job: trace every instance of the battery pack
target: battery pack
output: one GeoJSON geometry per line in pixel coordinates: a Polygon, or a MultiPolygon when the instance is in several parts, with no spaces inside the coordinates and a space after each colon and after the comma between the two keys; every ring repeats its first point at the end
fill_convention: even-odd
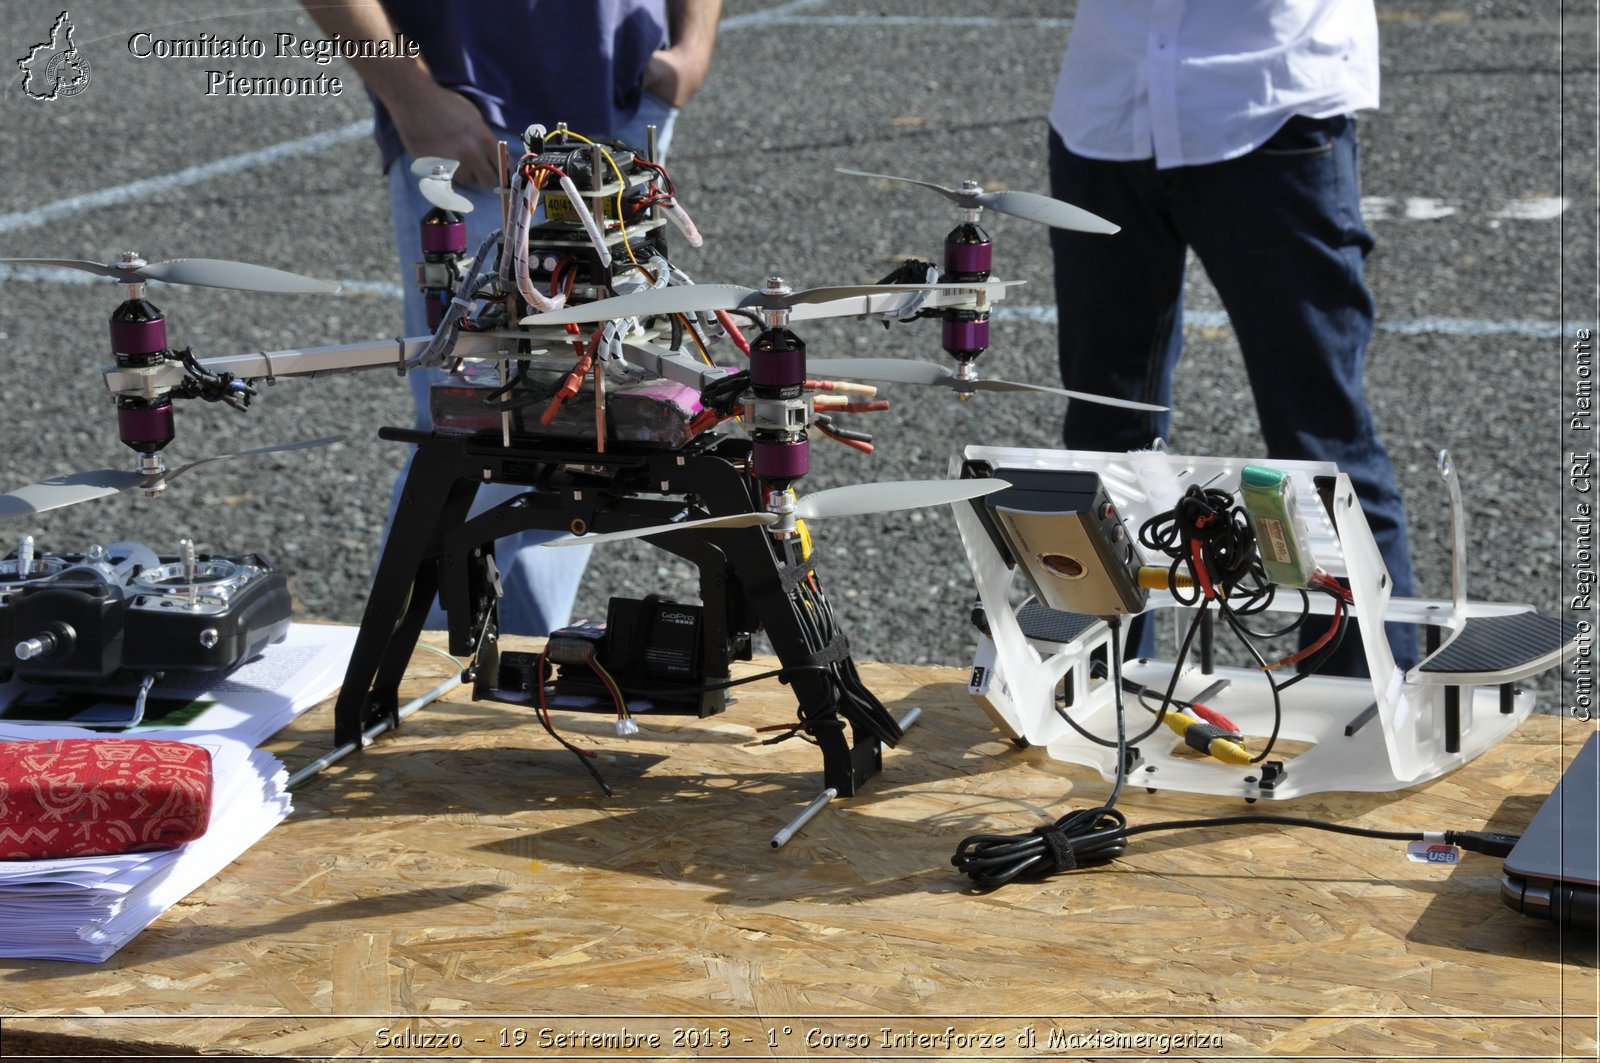
{"type": "Polygon", "coordinates": [[[1277,470],[1253,464],[1244,466],[1241,471],[1239,496],[1256,539],[1264,571],[1272,582],[1282,586],[1305,587],[1308,583],[1316,565],[1307,548],[1308,532],[1299,512],[1292,478],[1277,470]]]}

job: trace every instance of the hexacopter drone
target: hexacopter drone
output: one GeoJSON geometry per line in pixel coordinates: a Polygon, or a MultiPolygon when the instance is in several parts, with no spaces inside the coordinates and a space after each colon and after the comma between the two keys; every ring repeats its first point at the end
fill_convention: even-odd
{"type": "Polygon", "coordinates": [[[960,223],[947,239],[943,273],[929,262],[908,265],[880,284],[794,290],[777,277],[759,287],[695,284],[669,259],[665,229],[673,224],[693,246],[701,240],[652,150],[533,127],[518,158],[502,157],[503,226],[469,255],[463,214],[472,204],[451,189],[449,160],[420,159],[414,169],[433,208],[423,219],[418,283],[427,295],[432,336],[204,359],[168,346],[164,316],[143,297],[145,280],[286,292],[330,290],[323,282],[239,263],[189,259],[151,265],[131,256],[114,266],[59,260],[8,260],[99,272],[130,287],[111,321],[114,364],[105,369],[123,441],[139,455],[138,469],[61,476],[0,497],[0,516],[33,513],[123,490],[157,490],[198,462],[168,471],[160,455],[175,436],[174,399],[202,398],[243,408],[261,380],[374,368],[447,370],[432,392],[433,432],[385,429],[379,435],[417,445],[398,514],[411,534],[388,539],[336,711],[336,743],[350,749],[398,720],[400,680],[436,592],[447,613],[451,653],[471,656],[475,692],[543,691],[553,666],[556,690],[588,682],[609,694],[623,730],[632,693],[701,716],[722,710],[731,660],[748,655],[750,633],[765,629],[800,705],[793,730],[819,743],[827,788],[849,795],[881,765],[881,745],[897,742],[902,728],[860,682],[822,591],[806,521],[961,502],[1001,489],[1000,480],[901,481],[797,494],[815,437],[868,448],[867,436],[843,425],[845,415],[880,408],[870,381],[939,385],[965,398],[979,391],[1037,391],[1140,408],[1144,405],[978,376],[975,363],[988,345],[988,312],[1010,283],[991,279],[992,244],[976,219],[984,207],[1056,226],[1110,233],[1116,227],[1067,204],[1027,193],[925,185],[956,201],[960,223]],[[614,604],[608,631],[556,632],[540,660],[497,652],[495,540],[532,528],[571,531],[582,542],[639,536],[699,567],[702,604],[664,611],[656,602],[614,604]],[[791,325],[809,319],[851,315],[937,320],[956,369],[901,359],[811,360],[791,325]],[[520,485],[523,493],[483,514],[468,516],[478,486],[486,481],[520,485]],[[724,339],[747,361],[717,365],[710,352],[724,339]],[[674,663],[612,676],[625,659],[661,660],[674,663]],[[666,630],[667,613],[692,619],[687,633],[666,630]]]}

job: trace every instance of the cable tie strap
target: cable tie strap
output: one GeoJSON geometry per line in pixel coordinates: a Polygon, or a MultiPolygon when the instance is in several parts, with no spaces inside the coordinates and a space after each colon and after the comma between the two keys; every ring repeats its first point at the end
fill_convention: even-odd
{"type": "Polygon", "coordinates": [[[1046,873],[1072,870],[1078,866],[1076,851],[1066,833],[1059,825],[1053,824],[1036,828],[1032,832],[1043,841],[1048,851],[1049,866],[1046,873]]]}
{"type": "MultiPolygon", "coordinates": [[[[805,657],[789,663],[793,665],[808,666],[825,666],[849,659],[851,655],[848,640],[840,633],[835,633],[827,644],[819,648],[809,650],[805,657]]],[[[790,682],[786,676],[782,682],[790,682]]]]}

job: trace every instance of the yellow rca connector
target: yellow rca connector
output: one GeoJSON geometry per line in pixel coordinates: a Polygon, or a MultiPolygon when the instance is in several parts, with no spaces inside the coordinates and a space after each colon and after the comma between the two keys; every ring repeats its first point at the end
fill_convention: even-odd
{"type": "Polygon", "coordinates": [[[1169,710],[1164,719],[1170,728],[1185,739],[1186,744],[1197,751],[1229,764],[1246,765],[1252,762],[1249,753],[1221,729],[1183,713],[1169,710]]]}
{"type": "Polygon", "coordinates": [[[1139,586],[1148,590],[1169,590],[1175,587],[1187,589],[1195,586],[1191,576],[1181,569],[1175,570],[1165,567],[1145,565],[1138,568],[1137,581],[1139,586]]]}

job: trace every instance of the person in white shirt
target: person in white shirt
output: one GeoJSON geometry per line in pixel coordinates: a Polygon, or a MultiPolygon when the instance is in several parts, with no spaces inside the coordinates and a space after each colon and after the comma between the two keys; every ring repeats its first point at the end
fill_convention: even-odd
{"type": "MultiPolygon", "coordinates": [[[[1403,502],[1364,394],[1363,367],[1376,307],[1363,279],[1363,263],[1374,242],[1361,221],[1354,112],[1379,105],[1378,36],[1373,0],[1080,0],[1050,114],[1051,194],[1122,226],[1114,237],[1052,230],[1062,379],[1067,388],[1168,405],[1181,348],[1185,256],[1192,249],[1217,290],[1239,340],[1269,458],[1334,461],[1351,477],[1398,596],[1415,593],[1403,502]]],[[[1123,452],[1170,439],[1171,415],[1137,412],[1072,402],[1062,432],[1067,448],[1123,452]]],[[[1323,672],[1356,675],[1366,672],[1358,638],[1350,631],[1323,672]]],[[[1401,668],[1417,662],[1415,629],[1390,623],[1387,634],[1401,668]]]]}

